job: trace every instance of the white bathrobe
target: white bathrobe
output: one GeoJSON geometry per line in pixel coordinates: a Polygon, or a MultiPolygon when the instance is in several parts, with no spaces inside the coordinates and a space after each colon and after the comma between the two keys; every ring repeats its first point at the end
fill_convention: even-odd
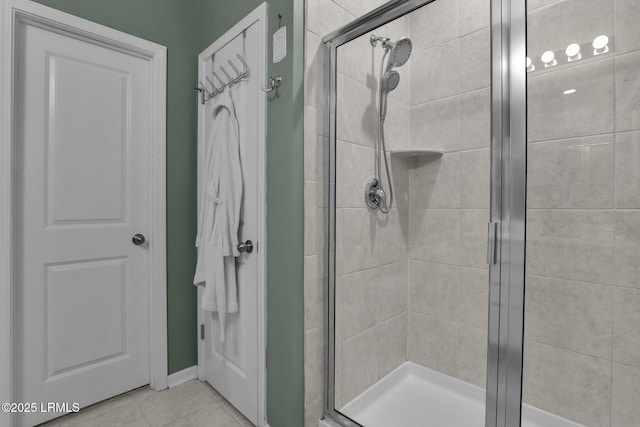
{"type": "Polygon", "coordinates": [[[199,251],[193,284],[205,286],[201,305],[204,310],[218,313],[220,329],[219,341],[225,342],[225,318],[227,313],[238,312],[236,280],[235,257],[241,255],[237,249],[243,191],[243,187],[239,140],[239,127],[233,100],[228,90],[219,95],[211,102],[213,126],[205,148],[204,173],[196,245],[199,251]]]}

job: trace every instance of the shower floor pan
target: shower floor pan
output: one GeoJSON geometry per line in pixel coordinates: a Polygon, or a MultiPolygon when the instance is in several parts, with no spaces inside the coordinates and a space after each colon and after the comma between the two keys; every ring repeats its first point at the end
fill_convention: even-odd
{"type": "MultiPolygon", "coordinates": [[[[485,391],[481,388],[411,362],[405,363],[343,407],[341,412],[366,427],[484,427],[485,417],[485,391]]],[[[576,423],[527,405],[522,406],[522,427],[584,427],[576,423]]],[[[321,420],[320,427],[334,426],[321,420]]]]}

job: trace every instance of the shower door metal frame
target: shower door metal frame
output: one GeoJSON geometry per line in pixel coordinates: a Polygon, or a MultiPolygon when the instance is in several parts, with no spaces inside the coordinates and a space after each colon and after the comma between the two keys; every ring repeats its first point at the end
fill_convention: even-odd
{"type": "MultiPolygon", "coordinates": [[[[488,244],[489,279],[489,316],[487,350],[487,377],[485,427],[512,427],[520,425],[521,407],[524,304],[524,248],[526,188],[526,75],[525,71],[526,45],[526,0],[491,0],[491,194],[489,231],[494,230],[493,244],[488,244]]],[[[345,427],[364,427],[335,409],[335,342],[336,172],[337,48],[344,44],[414,10],[437,0],[396,0],[387,3],[323,38],[326,62],[324,83],[325,101],[324,139],[328,193],[328,211],[325,221],[327,256],[325,264],[326,285],[324,299],[325,403],[324,416],[326,421],[345,427]]]]}
{"type": "Polygon", "coordinates": [[[496,223],[495,252],[490,267],[489,322],[487,356],[487,374],[485,427],[512,427],[521,425],[524,320],[526,201],[526,174],[527,134],[526,110],[527,104],[526,73],[526,0],[491,0],[491,104],[491,223],[496,223]]]}

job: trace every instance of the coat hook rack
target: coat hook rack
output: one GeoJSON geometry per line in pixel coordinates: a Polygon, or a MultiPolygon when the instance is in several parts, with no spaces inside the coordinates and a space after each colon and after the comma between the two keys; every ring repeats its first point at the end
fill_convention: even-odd
{"type": "Polygon", "coordinates": [[[205,75],[205,79],[211,87],[211,92],[203,81],[198,81],[198,87],[195,88],[199,93],[201,97],[201,102],[203,105],[221,93],[227,88],[229,88],[250,76],[250,70],[248,65],[244,59],[240,54],[236,55],[242,65],[242,72],[237,68],[231,60],[227,60],[236,76],[232,77],[223,66],[218,67],[227,79],[226,84],[222,79],[215,71],[211,72],[213,77],[217,80],[220,85],[218,88],[211,77],[205,75]]]}
{"type": "Polygon", "coordinates": [[[271,76],[270,79],[270,84],[269,89],[265,89],[262,84],[260,86],[261,90],[267,93],[272,91],[278,88],[282,85],[283,81],[283,77],[279,75],[277,76],[271,76]]]}

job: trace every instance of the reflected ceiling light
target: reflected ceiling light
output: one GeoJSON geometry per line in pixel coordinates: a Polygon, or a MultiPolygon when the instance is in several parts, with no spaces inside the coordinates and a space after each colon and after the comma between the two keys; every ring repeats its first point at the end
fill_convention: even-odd
{"type": "Polygon", "coordinates": [[[545,68],[550,67],[557,65],[557,61],[555,59],[555,55],[553,51],[546,51],[542,54],[541,58],[544,64],[545,64],[545,68]]]}
{"type": "Polygon", "coordinates": [[[563,92],[563,94],[568,95],[576,93],[578,91],[575,89],[568,89],[563,92]]]}
{"type": "Polygon", "coordinates": [[[609,50],[608,46],[609,38],[605,35],[599,35],[594,39],[592,44],[594,49],[594,55],[600,55],[608,52],[609,50]]]}
{"type": "Polygon", "coordinates": [[[566,47],[565,54],[567,55],[568,61],[569,62],[576,61],[582,58],[580,51],[580,49],[581,49],[579,44],[573,43],[566,47]]]}
{"type": "Polygon", "coordinates": [[[531,72],[535,70],[535,66],[532,64],[532,60],[528,57],[526,57],[526,70],[527,72],[531,72]]]}

